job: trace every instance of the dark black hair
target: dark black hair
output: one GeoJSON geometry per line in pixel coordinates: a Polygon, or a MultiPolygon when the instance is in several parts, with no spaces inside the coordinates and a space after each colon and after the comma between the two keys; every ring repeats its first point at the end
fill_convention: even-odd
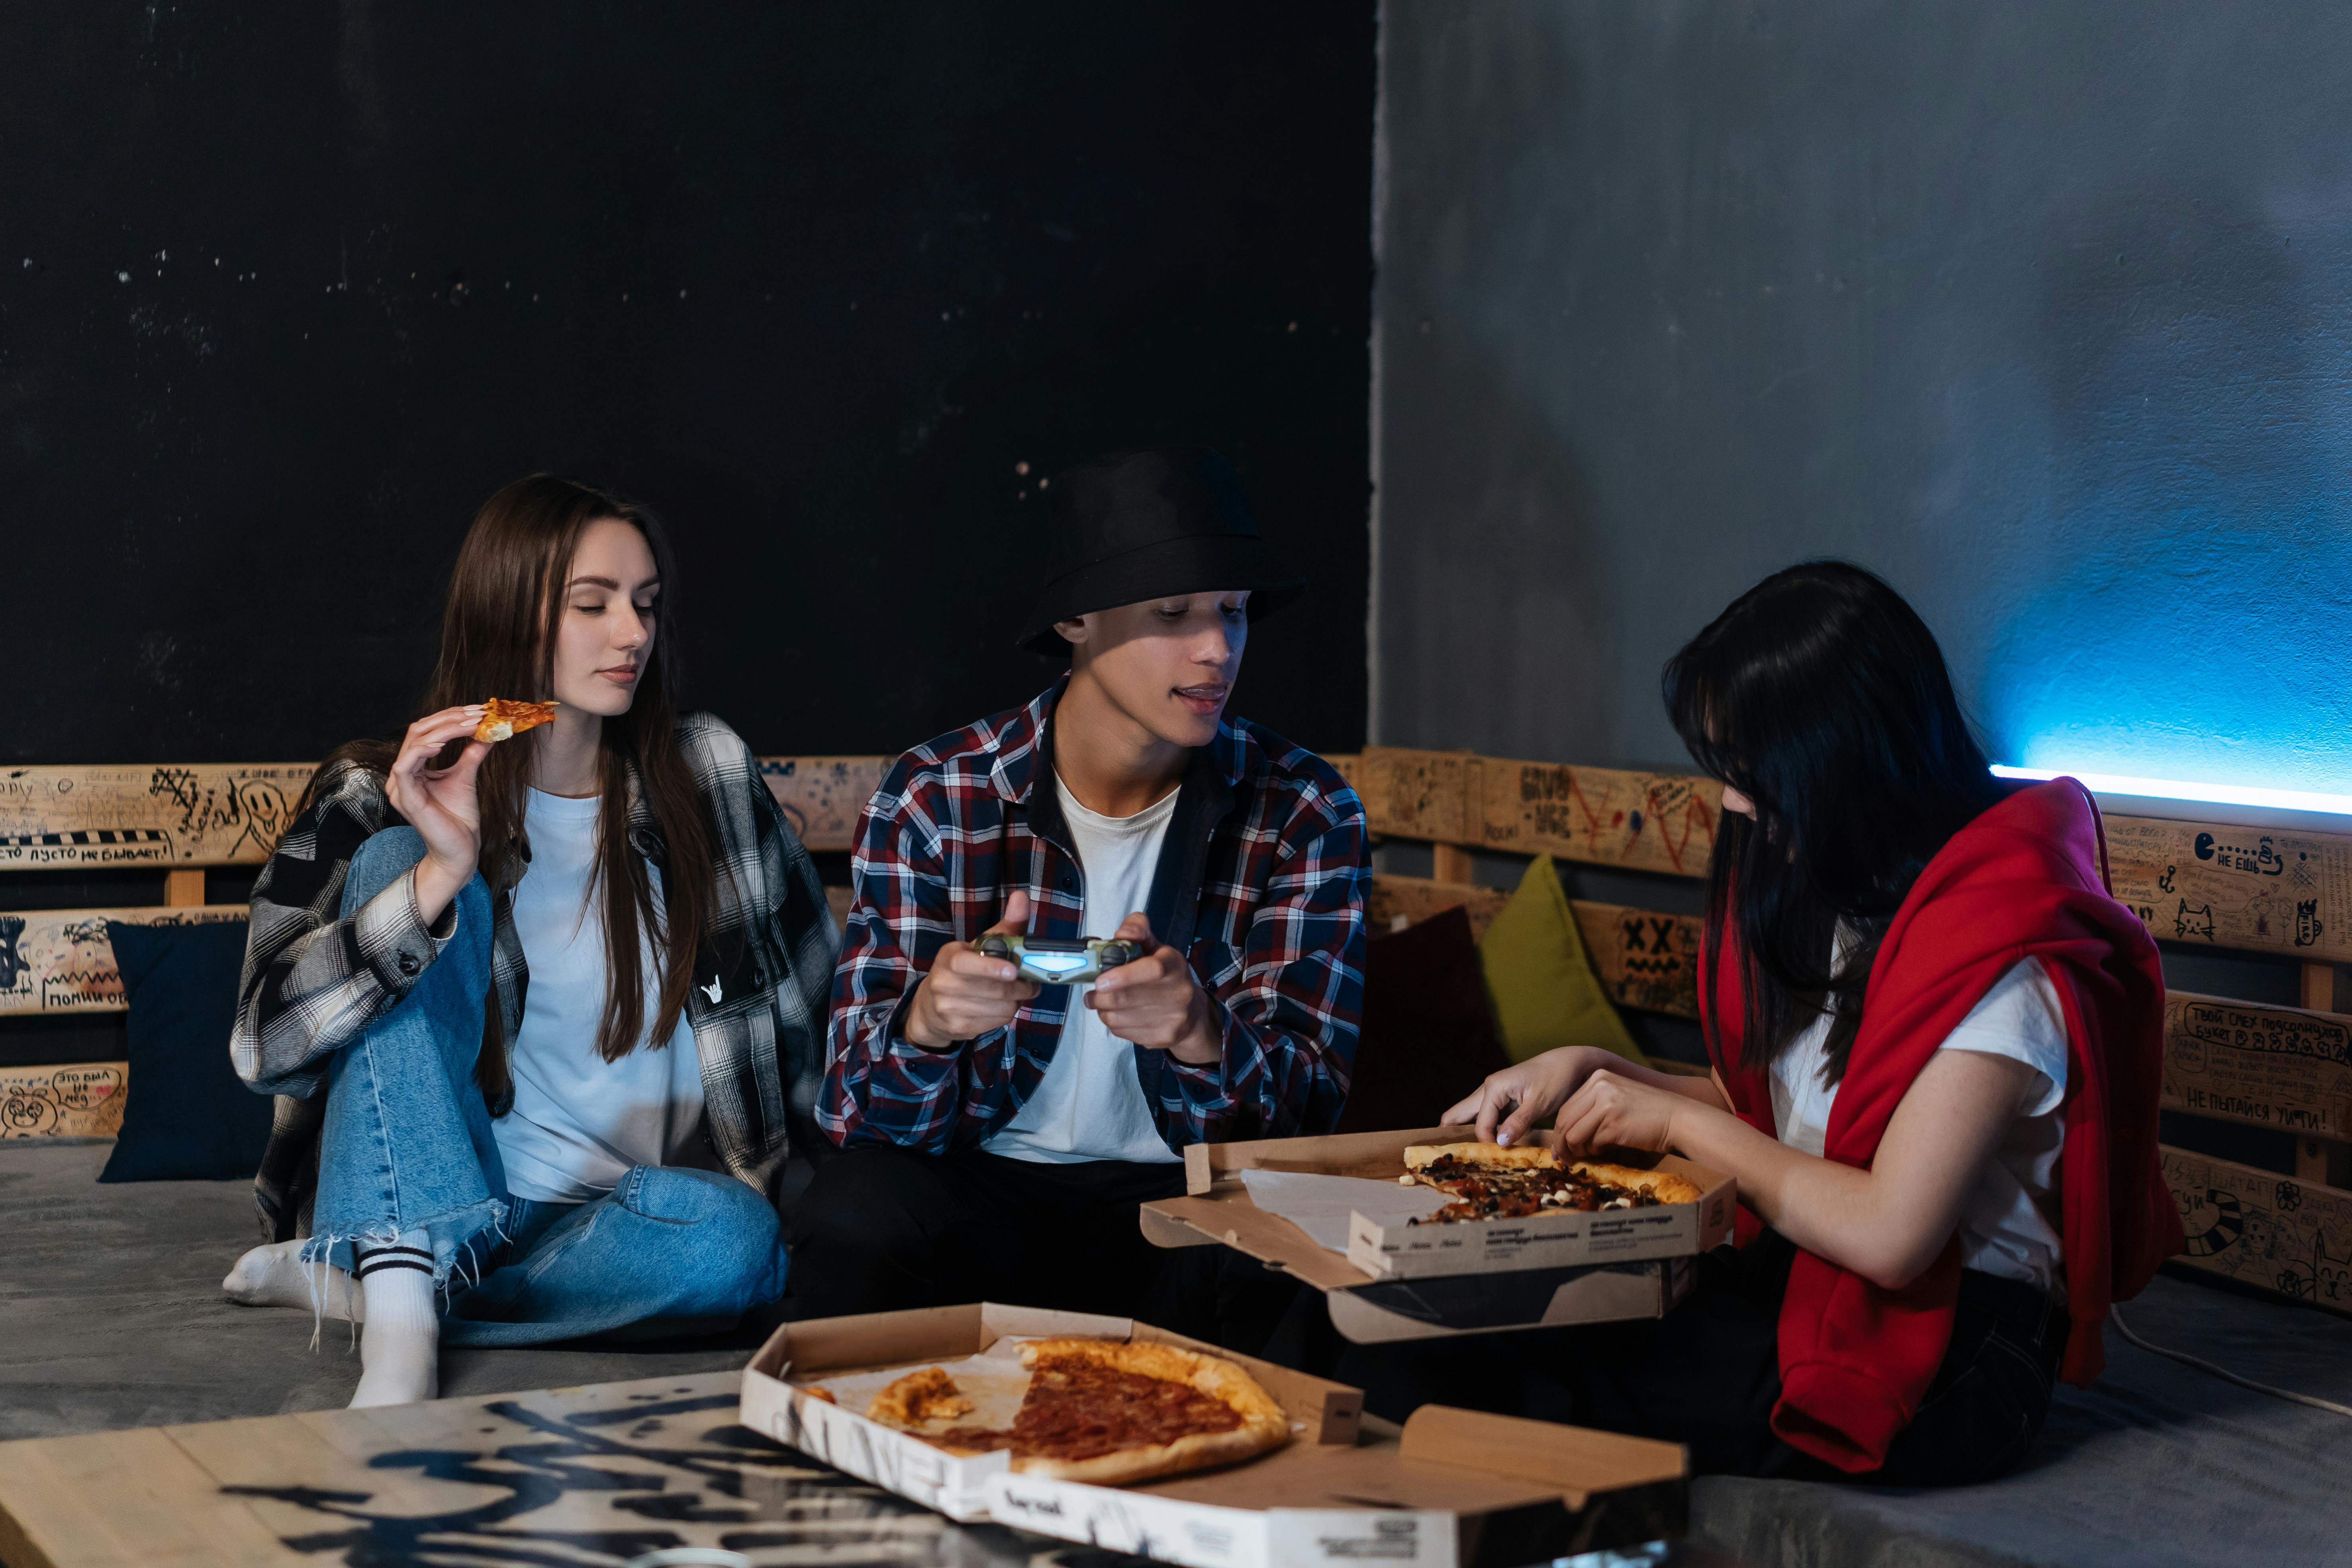
{"type": "Polygon", "coordinates": [[[1755,802],[1757,818],[1724,814],[1711,865],[1707,921],[1708,950],[1717,952],[1735,924],[1746,1003],[1742,1066],[1760,1068],[1825,1011],[1833,1014],[1828,1046],[1830,1081],[1841,1079],[1861,1016],[1864,985],[1885,930],[1920,872],[1947,840],[2004,795],[1959,705],[1937,639],[1913,608],[1878,576],[1850,563],[1822,560],[1777,572],[1738,597],[1666,664],[1664,697],[1675,728],[1701,769],[1755,802]],[[1852,942],[1842,963],[1835,949],[1841,921],[1852,942]]]}

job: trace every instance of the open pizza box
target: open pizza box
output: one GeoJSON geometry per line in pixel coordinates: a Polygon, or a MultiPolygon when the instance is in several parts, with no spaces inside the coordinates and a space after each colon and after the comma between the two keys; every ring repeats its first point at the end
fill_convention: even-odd
{"type": "Polygon", "coordinates": [[[740,1419],[755,1431],[966,1523],[987,1521],[1199,1568],[1297,1568],[1357,1557],[1423,1568],[1498,1568],[1682,1533],[1686,1505],[1686,1459],[1677,1445],[1437,1406],[1423,1407],[1401,1429],[1363,1417],[1359,1391],[1124,1319],[982,1304],[799,1321],[781,1326],[744,1371],[740,1419]],[[907,1371],[940,1364],[984,1405],[986,1374],[961,1370],[1006,1358],[1023,1339],[1066,1335],[1155,1342],[1227,1358],[1248,1371],[1291,1418],[1290,1444],[1242,1463],[1122,1487],[1094,1485],[1014,1473],[1004,1452],[960,1458],[863,1415],[871,1389],[907,1371]],[[835,1404],[809,1392],[820,1384],[835,1394],[835,1404]]]}
{"type": "MultiPolygon", "coordinates": [[[[1408,1146],[1475,1141],[1473,1128],[1441,1128],[1197,1145],[1186,1149],[1187,1195],[1142,1205],[1139,1222],[1146,1237],[1165,1247],[1221,1243],[1287,1271],[1325,1293],[1333,1324],[1351,1341],[1372,1342],[1664,1315],[1688,1293],[1697,1256],[1730,1239],[1737,1198],[1732,1177],[1675,1157],[1619,1153],[1616,1160],[1685,1175],[1700,1190],[1697,1201],[1597,1213],[1570,1212],[1456,1224],[1410,1225],[1351,1211],[1325,1241],[1253,1199],[1248,1173],[1361,1178],[1385,1188],[1397,1182],[1408,1146]]],[[[1286,1202],[1260,1179],[1270,1202],[1286,1202]]]]}

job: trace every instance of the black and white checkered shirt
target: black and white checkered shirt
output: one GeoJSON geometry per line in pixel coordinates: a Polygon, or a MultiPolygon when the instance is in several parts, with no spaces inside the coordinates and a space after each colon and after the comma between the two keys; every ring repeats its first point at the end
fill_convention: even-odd
{"type": "MultiPolygon", "coordinates": [[[[351,859],[372,834],[402,821],[388,802],[382,775],[347,762],[320,775],[312,804],[292,825],[257,881],[231,1054],[236,1072],[253,1089],[278,1096],[269,1147],[255,1182],[264,1238],[283,1240],[307,1229],[329,1058],[400,1001],[455,933],[455,908],[432,930],[419,921],[411,875],[402,877],[346,920],[339,915],[351,859]]],[[[680,719],[677,742],[716,830],[714,858],[727,869],[687,1005],[706,1094],[706,1130],[721,1168],[769,1195],[790,1150],[791,1122],[806,1127],[824,1059],[824,1026],[838,934],[815,868],[761,778],[751,750],[718,718],[700,713],[680,719]]],[[[492,983],[508,1042],[519,1037],[529,981],[524,954],[512,921],[510,887],[492,889],[492,983]]],[[[631,843],[657,868],[665,848],[656,822],[632,778],[631,843]]]]}

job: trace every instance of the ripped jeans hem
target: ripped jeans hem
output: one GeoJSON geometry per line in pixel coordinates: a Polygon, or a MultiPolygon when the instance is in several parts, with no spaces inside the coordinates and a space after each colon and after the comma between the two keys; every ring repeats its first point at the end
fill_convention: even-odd
{"type": "MultiPolygon", "coordinates": [[[[432,1280],[445,1311],[454,1281],[478,1284],[488,1258],[509,1239],[507,1226],[510,1213],[509,1204],[497,1198],[487,1198],[405,1226],[386,1221],[362,1230],[338,1233],[331,1230],[316,1232],[304,1242],[299,1258],[307,1269],[323,1275],[322,1264],[349,1273],[354,1269],[354,1251],[398,1245],[401,1236],[425,1232],[433,1254],[432,1280]]],[[[313,1279],[314,1316],[322,1304],[319,1282],[313,1279]]]]}

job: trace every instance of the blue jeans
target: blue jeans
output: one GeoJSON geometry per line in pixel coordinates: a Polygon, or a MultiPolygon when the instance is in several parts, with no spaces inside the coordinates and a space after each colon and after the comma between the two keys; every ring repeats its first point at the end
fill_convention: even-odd
{"type": "MultiPolygon", "coordinates": [[[[446,1291],[441,1334],[445,1345],[524,1345],[583,1336],[651,1338],[722,1331],[783,1291],[787,1261],[774,1209],[761,1195],[725,1174],[683,1168],[634,1167],[610,1194],[572,1205],[512,1198],[480,1090],[473,1080],[490,986],[491,915],[487,886],[478,875],[457,896],[456,933],[405,997],[330,1060],[312,1235],[302,1258],[352,1268],[353,1247],[386,1246],[404,1237],[432,1250],[436,1283],[446,1291]]],[[[353,857],[341,910],[347,917],[424,858],[423,839],[403,826],[375,834],[353,857]]]]}

